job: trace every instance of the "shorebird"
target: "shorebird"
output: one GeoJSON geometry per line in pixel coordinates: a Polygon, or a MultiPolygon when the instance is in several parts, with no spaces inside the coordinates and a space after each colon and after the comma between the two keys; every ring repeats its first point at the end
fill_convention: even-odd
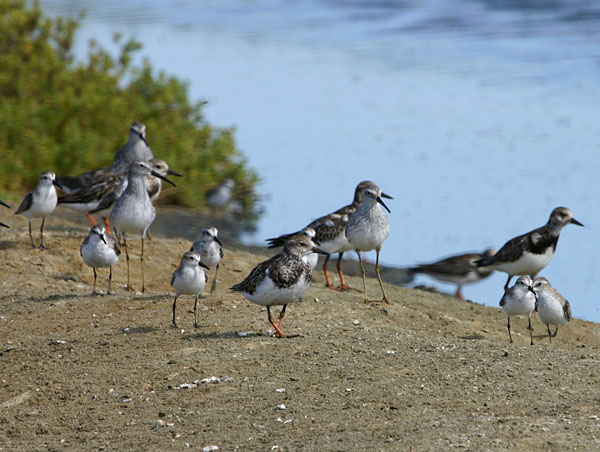
{"type": "Polygon", "coordinates": [[[112,169],[114,173],[121,174],[126,172],[131,164],[141,161],[148,162],[155,157],[146,139],[146,126],[141,122],[134,122],[130,128],[128,140],[126,144],[118,150],[114,157],[112,169]]]}
{"type": "Polygon", "coordinates": [[[488,248],[482,253],[470,253],[454,255],[435,262],[418,265],[407,269],[411,274],[425,274],[438,280],[457,284],[457,289],[455,295],[456,298],[463,299],[462,290],[462,286],[466,284],[471,284],[483,280],[492,274],[494,268],[484,267],[475,267],[473,262],[494,255],[496,251],[492,248],[488,248]]]}
{"type": "Polygon", "coordinates": [[[127,187],[123,193],[115,202],[110,217],[110,221],[117,236],[122,233],[122,238],[121,242],[125,250],[127,266],[127,290],[131,290],[129,268],[129,258],[126,234],[128,232],[141,234],[141,249],[142,291],[145,292],[144,265],[143,267],[144,255],[144,241],[149,227],[154,220],[156,212],[151,200],[148,195],[145,180],[145,176],[151,174],[175,186],[175,184],[165,177],[153,170],[148,163],[142,162],[138,162],[130,165],[126,175],[128,180],[127,187]]]}
{"type": "Polygon", "coordinates": [[[495,255],[475,261],[475,266],[489,266],[496,270],[505,272],[509,275],[504,288],[505,292],[513,276],[518,275],[528,275],[533,278],[544,268],[548,265],[554,255],[561,230],[568,224],[584,225],[573,217],[572,211],[565,207],[557,207],[552,211],[547,223],[541,227],[507,241],[495,255]]]}
{"type": "Polygon", "coordinates": [[[201,256],[201,260],[209,267],[216,266],[215,276],[214,276],[210,291],[210,294],[213,295],[216,288],[218,271],[219,271],[219,264],[224,255],[222,247],[223,247],[222,243],[218,237],[218,231],[216,227],[210,226],[202,229],[199,239],[194,242],[190,250],[196,252],[201,256]]]}
{"type": "Polygon", "coordinates": [[[40,229],[40,236],[41,238],[39,247],[43,249],[45,248],[43,231],[45,222],[45,218],[53,212],[57,204],[57,195],[55,187],[57,184],[55,174],[49,171],[45,171],[40,175],[38,184],[35,189],[26,195],[15,213],[24,215],[29,220],[29,234],[33,248],[37,248],[32,235],[32,219],[41,217],[42,221],[40,229]]]}
{"type": "Polygon", "coordinates": [[[188,251],[183,255],[179,266],[172,275],[171,284],[175,291],[175,296],[172,308],[172,327],[177,328],[176,319],[176,303],[179,296],[186,294],[195,296],[194,309],[194,328],[198,328],[197,317],[197,305],[198,299],[208,280],[208,277],[200,267],[210,268],[202,262],[200,254],[193,251],[188,251]]]}
{"type": "Polygon", "coordinates": [[[80,248],[80,253],[85,263],[89,266],[93,268],[94,280],[92,295],[97,295],[96,289],[97,275],[96,268],[103,267],[109,267],[109,274],[107,294],[111,294],[112,267],[117,264],[121,252],[113,238],[107,234],[104,227],[100,225],[93,225],[90,229],[88,236],[84,240],[80,248]]]}
{"type": "MultiPolygon", "coordinates": [[[[353,249],[350,245],[346,237],[345,232],[346,225],[350,216],[354,213],[361,203],[364,191],[370,187],[376,187],[375,183],[371,181],[362,181],[356,187],[352,203],[341,208],[327,215],[320,217],[309,224],[303,229],[312,228],[315,232],[314,241],[318,244],[319,248],[328,253],[325,258],[323,265],[323,270],[326,282],[326,287],[336,290],[347,290],[352,288],[346,285],[341,265],[344,252],[349,251],[353,249]],[[328,262],[331,254],[339,253],[337,263],[337,268],[340,280],[340,286],[336,287],[332,286],[328,271],[328,262]]],[[[302,230],[288,234],[284,234],[278,237],[267,239],[269,243],[268,247],[271,248],[282,246],[290,237],[302,231],[302,230]]],[[[386,198],[392,198],[388,195],[382,192],[381,197],[386,198]]]]}
{"type": "MultiPolygon", "coordinates": [[[[88,215],[97,214],[101,216],[104,220],[106,229],[110,234],[110,228],[109,221],[110,213],[115,201],[121,196],[127,187],[128,181],[127,176],[125,173],[117,183],[111,185],[112,190],[108,191],[94,207],[88,211],[88,215]]],[[[146,187],[148,195],[153,203],[159,197],[162,187],[162,179],[151,174],[145,176],[146,187]]],[[[167,163],[163,159],[154,158],[148,161],[153,171],[164,177],[171,175],[182,177],[182,175],[170,169],[167,163]]],[[[61,198],[59,198],[59,203],[61,202],[61,198]]]]}
{"type": "MultiPolygon", "coordinates": [[[[0,201],[0,205],[1,205],[10,209],[11,207],[10,205],[1,200],[0,201]]],[[[7,228],[10,228],[7,224],[0,222],[0,226],[7,228]]]]}
{"type": "Polygon", "coordinates": [[[509,335],[510,343],[513,343],[511,331],[510,317],[513,315],[528,315],[528,327],[530,334],[530,344],[534,345],[531,321],[531,314],[535,308],[536,300],[535,294],[532,287],[532,279],[528,276],[520,276],[517,280],[515,284],[506,291],[501,299],[499,304],[507,315],[508,319],[507,326],[509,335]]]}
{"type": "Polygon", "coordinates": [[[235,182],[231,179],[227,179],[223,181],[216,187],[207,191],[205,195],[206,204],[211,208],[216,209],[214,210],[226,208],[228,204],[231,199],[233,190],[235,187],[235,182]]]}
{"type": "Polygon", "coordinates": [[[569,303],[557,290],[553,288],[548,280],[544,277],[538,277],[534,279],[532,287],[537,296],[537,300],[535,308],[542,323],[546,324],[549,338],[551,343],[552,337],[556,337],[559,327],[567,323],[572,317],[571,309],[569,303]],[[557,326],[555,331],[552,335],[550,328],[550,324],[557,326]]]}
{"type": "Polygon", "coordinates": [[[379,268],[379,257],[382,245],[389,235],[390,229],[389,220],[381,206],[382,206],[391,214],[390,210],[386,205],[381,198],[382,194],[381,189],[377,185],[365,189],[363,196],[362,201],[359,207],[350,217],[346,226],[345,234],[351,246],[357,253],[361,269],[365,301],[367,304],[369,302],[366,289],[365,271],[360,252],[367,251],[376,250],[376,272],[383,295],[382,302],[388,302],[381,278],[379,268]]]}
{"type": "MultiPolygon", "coordinates": [[[[93,225],[97,222],[89,212],[97,208],[103,198],[118,188],[123,175],[131,163],[142,161],[148,162],[154,158],[145,138],[145,125],[140,122],[136,122],[131,125],[128,142],[115,154],[112,167],[105,167],[87,172],[76,176],[57,176],[57,183],[66,195],[59,197],[58,203],[75,210],[86,212],[89,220],[93,225]]],[[[105,219],[106,230],[110,232],[109,226],[105,219]]]]}
{"type": "Polygon", "coordinates": [[[249,301],[266,307],[269,321],[275,330],[278,337],[282,338],[287,336],[280,330],[287,305],[300,299],[308,287],[312,278],[312,270],[309,264],[303,258],[313,252],[325,254],[325,252],[316,247],[308,237],[302,237],[290,239],[286,241],[280,253],[257,265],[243,281],[233,286],[230,290],[242,293],[249,301]],[[278,324],[275,323],[271,315],[270,307],[275,305],[282,305],[278,324]]]}

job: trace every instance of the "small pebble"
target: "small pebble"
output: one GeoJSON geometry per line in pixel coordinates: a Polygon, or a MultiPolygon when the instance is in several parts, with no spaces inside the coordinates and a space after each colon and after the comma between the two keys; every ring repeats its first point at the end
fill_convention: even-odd
{"type": "Polygon", "coordinates": [[[219,450],[219,447],[216,445],[210,445],[203,447],[202,451],[205,452],[214,452],[219,450]]]}
{"type": "Polygon", "coordinates": [[[281,404],[276,406],[276,410],[285,410],[286,408],[285,404],[281,404]]]}
{"type": "Polygon", "coordinates": [[[354,320],[353,323],[355,325],[359,325],[360,323],[360,321],[358,320],[354,320]]]}
{"type": "Polygon", "coordinates": [[[125,327],[123,330],[123,332],[127,334],[127,333],[131,333],[129,332],[131,331],[129,327],[125,327]]]}
{"type": "Polygon", "coordinates": [[[248,334],[245,332],[239,332],[237,333],[238,337],[247,337],[248,334]]]}

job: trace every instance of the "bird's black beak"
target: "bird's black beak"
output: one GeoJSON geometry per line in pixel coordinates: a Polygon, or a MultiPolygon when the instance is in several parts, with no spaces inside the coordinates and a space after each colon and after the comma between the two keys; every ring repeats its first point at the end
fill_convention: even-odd
{"type": "Polygon", "coordinates": [[[149,145],[146,139],[143,134],[139,133],[141,134],[138,134],[138,135],[143,142],[149,147],[149,145]]]}
{"type": "Polygon", "coordinates": [[[210,269],[207,265],[200,261],[199,263],[199,267],[200,266],[208,270],[210,270],[210,269]]]}
{"type": "Polygon", "coordinates": [[[535,296],[535,292],[532,286],[528,286],[528,290],[533,293],[534,293],[535,296]]]}
{"type": "Polygon", "coordinates": [[[377,202],[381,204],[388,212],[389,213],[391,213],[390,209],[387,206],[379,196],[375,199],[377,199],[377,202]]]}
{"type": "Polygon", "coordinates": [[[311,251],[315,253],[326,255],[328,255],[330,254],[326,252],[319,248],[315,246],[313,246],[311,251]]]}
{"type": "Polygon", "coordinates": [[[381,197],[388,199],[394,199],[393,197],[387,194],[382,192],[381,195],[381,197]]]}
{"type": "Polygon", "coordinates": [[[11,228],[9,226],[1,222],[0,221],[0,226],[7,228],[11,228]]]}
{"type": "Polygon", "coordinates": [[[0,200],[0,205],[2,205],[10,209],[12,207],[3,201],[1,200],[0,200]]]}
{"type": "Polygon", "coordinates": [[[64,191],[62,186],[58,181],[54,180],[52,181],[53,185],[54,185],[60,189],[64,191]]]}
{"type": "Polygon", "coordinates": [[[152,175],[161,179],[169,183],[174,186],[176,186],[176,184],[171,181],[157,172],[153,170],[151,172],[152,175]]]}
{"type": "Polygon", "coordinates": [[[584,225],[574,218],[572,218],[570,222],[571,223],[576,225],[581,226],[583,227],[584,225]]]}
{"type": "Polygon", "coordinates": [[[167,172],[167,174],[176,176],[181,177],[183,177],[182,174],[176,172],[170,169],[167,172]]]}
{"type": "Polygon", "coordinates": [[[106,240],[103,234],[99,234],[102,241],[106,244],[107,244],[106,240]]]}
{"type": "Polygon", "coordinates": [[[214,238],[215,242],[217,242],[222,248],[223,246],[223,245],[219,238],[216,235],[214,238]]]}

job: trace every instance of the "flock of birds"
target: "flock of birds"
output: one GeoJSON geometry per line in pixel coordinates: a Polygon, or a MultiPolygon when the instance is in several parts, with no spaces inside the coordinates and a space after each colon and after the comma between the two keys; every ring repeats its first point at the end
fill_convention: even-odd
{"type": "MultiPolygon", "coordinates": [[[[92,171],[73,177],[58,177],[50,171],[43,172],[35,189],[26,195],[16,212],[28,218],[31,244],[36,247],[32,232],[32,219],[42,218],[39,247],[44,248],[44,220],[60,204],[85,212],[93,225],[81,246],[81,255],[85,263],[93,269],[94,283],[92,294],[96,294],[97,268],[109,267],[108,293],[111,293],[112,268],[118,261],[121,253],[119,245],[124,248],[127,262],[127,290],[131,290],[127,233],[141,235],[141,291],[145,291],[144,268],[144,241],[156,214],[153,203],[161,193],[162,181],[175,185],[167,175],[182,176],[169,168],[166,162],[155,158],[146,139],[146,126],[139,121],[131,125],[128,142],[116,154],[112,166],[92,171]],[[104,224],[97,223],[94,214],[102,217],[104,224]],[[64,195],[58,196],[55,187],[63,191],[64,195]],[[111,236],[111,227],[117,239],[111,236]]],[[[389,302],[380,274],[379,261],[381,249],[390,232],[390,223],[384,209],[391,213],[382,198],[393,199],[371,180],[358,183],[351,203],[310,223],[301,230],[267,240],[269,248],[282,247],[281,252],[256,266],[245,279],[231,288],[252,302],[266,307],[268,319],[278,337],[286,337],[281,328],[287,305],[300,299],[308,288],[320,254],[325,255],[323,270],[327,287],[339,291],[356,290],[346,284],[342,269],[342,254],[352,250],[356,251],[361,270],[365,303],[371,303],[367,295],[365,273],[361,252],[376,251],[375,270],[382,294],[381,303],[389,302]],[[338,253],[337,268],[340,284],[334,287],[328,272],[330,255],[338,253]],[[277,323],[271,313],[271,306],[282,306],[277,323]]],[[[462,297],[461,286],[488,277],[495,269],[509,274],[500,305],[507,315],[509,339],[512,343],[510,317],[516,315],[527,315],[529,320],[530,342],[533,346],[531,315],[535,311],[546,326],[550,340],[571,317],[570,303],[543,277],[536,277],[553,257],[561,230],[568,224],[582,225],[567,207],[556,207],[544,226],[509,240],[496,253],[492,248],[480,253],[463,254],[407,269],[413,274],[420,273],[458,284],[456,296],[462,297]],[[513,276],[520,276],[513,287],[508,287],[513,276]],[[555,325],[555,331],[551,334],[550,325],[555,325]]],[[[176,302],[181,295],[194,295],[194,326],[198,327],[197,302],[209,279],[205,270],[216,267],[210,293],[215,294],[219,264],[224,255],[217,229],[210,226],[202,229],[200,237],[182,257],[180,264],[173,274],[171,284],[175,292],[172,308],[172,326],[176,327],[176,302]]],[[[207,194],[207,202],[215,206],[223,205],[230,199],[234,181],[227,180],[207,194]]]]}

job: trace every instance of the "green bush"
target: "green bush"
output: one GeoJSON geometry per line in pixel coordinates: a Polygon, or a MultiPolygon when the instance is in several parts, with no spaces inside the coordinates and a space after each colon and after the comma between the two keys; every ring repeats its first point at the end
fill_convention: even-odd
{"type": "Polygon", "coordinates": [[[134,40],[124,42],[119,35],[114,38],[120,50],[117,57],[112,56],[94,42],[90,42],[86,62],[75,62],[71,53],[78,21],[63,18],[51,19],[44,16],[37,2],[30,6],[23,0],[0,0],[0,151],[2,156],[0,190],[4,193],[29,191],[36,185],[39,174],[46,169],[61,175],[73,175],[104,166],[110,166],[115,153],[127,140],[130,125],[135,121],[143,121],[147,127],[147,138],[156,157],[164,159],[174,170],[184,174],[176,189],[166,191],[164,198],[169,202],[188,207],[205,208],[204,193],[228,177],[236,182],[234,197],[243,208],[239,215],[250,226],[259,216],[259,207],[255,192],[258,177],[247,165],[245,158],[236,147],[231,129],[214,129],[202,117],[202,102],[193,103],[189,100],[187,84],[175,77],[156,72],[147,60],[138,67],[132,66],[132,55],[142,47],[134,40]]]}

